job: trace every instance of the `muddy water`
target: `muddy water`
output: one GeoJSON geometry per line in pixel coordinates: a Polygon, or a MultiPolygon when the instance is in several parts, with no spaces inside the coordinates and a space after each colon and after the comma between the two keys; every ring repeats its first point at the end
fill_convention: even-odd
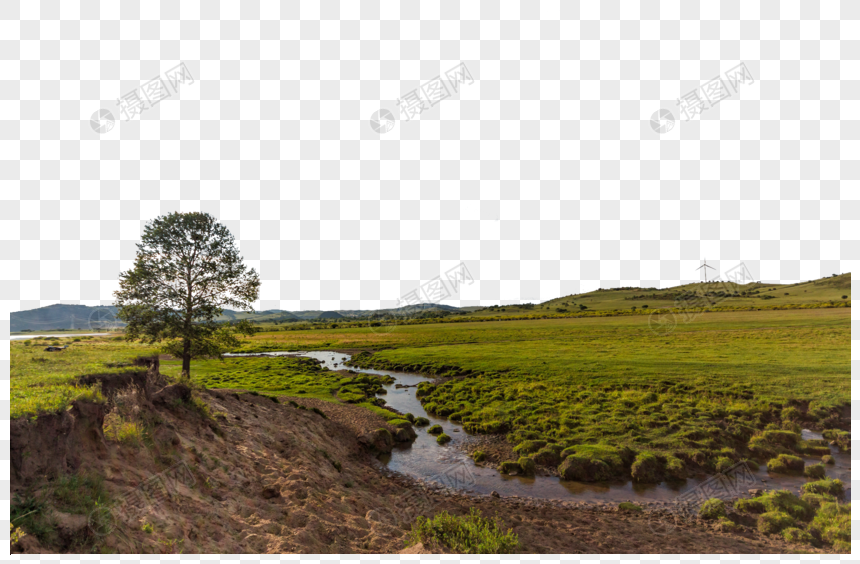
{"type": "MultiPolygon", "coordinates": [[[[591,483],[564,481],[554,477],[540,477],[529,478],[503,475],[494,469],[475,465],[462,449],[469,441],[470,436],[460,424],[427,413],[415,395],[416,387],[397,388],[396,385],[413,386],[430,379],[421,375],[348,367],[356,372],[392,376],[396,383],[385,386],[387,393],[384,397],[387,405],[401,412],[426,417],[434,424],[439,424],[453,440],[443,447],[436,443],[436,437],[427,433],[425,428],[415,428],[419,437],[411,444],[397,447],[390,455],[381,459],[390,470],[419,479],[479,494],[488,494],[493,490],[504,496],[516,496],[546,499],[613,502],[630,501],[639,502],[672,501],[680,494],[694,488],[709,477],[692,478],[680,483],[638,484],[631,480],[591,483]]],[[[788,489],[796,491],[808,480],[802,477],[770,474],[763,465],[760,470],[753,473],[762,488],[788,489]]],[[[273,355],[288,355],[305,356],[319,360],[330,370],[343,370],[351,355],[340,353],[315,351],[299,353],[267,353],[273,355]]],[[[827,477],[838,478],[850,486],[850,453],[841,453],[836,447],[830,447],[837,464],[827,466],[827,477]]],[[[803,429],[803,439],[821,438],[820,434],[803,429]]],[[[819,462],[821,457],[807,457],[807,465],[819,462]]]]}

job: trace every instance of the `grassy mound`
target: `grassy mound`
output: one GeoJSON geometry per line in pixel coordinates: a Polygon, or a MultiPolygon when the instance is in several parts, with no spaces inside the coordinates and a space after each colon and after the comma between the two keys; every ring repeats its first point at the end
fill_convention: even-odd
{"type": "Polygon", "coordinates": [[[521,457],[518,461],[521,471],[521,475],[526,476],[533,477],[535,474],[536,466],[535,462],[531,458],[525,457],[521,457]]]}
{"type": "Polygon", "coordinates": [[[626,471],[626,466],[633,456],[632,452],[628,449],[621,449],[602,444],[600,445],[575,445],[564,450],[561,454],[564,459],[558,469],[559,474],[563,479],[589,482],[606,480],[623,475],[626,471]]]}
{"type": "Polygon", "coordinates": [[[443,445],[451,441],[452,440],[450,436],[444,433],[442,433],[437,437],[436,442],[441,445],[443,445]]]}
{"type": "Polygon", "coordinates": [[[788,514],[777,511],[772,511],[760,515],[757,522],[757,527],[759,531],[765,534],[775,534],[780,532],[787,528],[795,526],[795,520],[788,514]]]}
{"type": "Polygon", "coordinates": [[[631,468],[631,474],[634,481],[642,483],[658,483],[662,481],[663,471],[663,465],[655,454],[651,452],[646,451],[638,454],[631,468]]]}
{"type": "Polygon", "coordinates": [[[702,504],[699,511],[699,517],[705,520],[716,520],[727,516],[725,504],[723,500],[716,498],[711,498],[702,504]]]}
{"type": "Polygon", "coordinates": [[[845,491],[843,482],[838,479],[825,479],[816,481],[803,484],[802,489],[804,492],[811,493],[824,494],[832,496],[839,497],[843,495],[845,491]]]}
{"type": "Polygon", "coordinates": [[[443,428],[439,425],[438,424],[430,427],[427,431],[429,434],[434,435],[438,435],[443,433],[443,428]]]}
{"type": "Polygon", "coordinates": [[[422,516],[418,518],[407,538],[406,547],[420,542],[428,546],[439,544],[456,553],[465,554],[510,554],[518,552],[519,543],[517,535],[510,530],[504,531],[501,525],[495,520],[482,517],[480,511],[472,507],[469,515],[460,517],[453,516],[444,511],[430,519],[422,516]]]}
{"type": "Polygon", "coordinates": [[[768,461],[767,466],[769,472],[785,474],[792,474],[803,473],[805,465],[804,459],[793,455],[782,454],[768,461]]]}

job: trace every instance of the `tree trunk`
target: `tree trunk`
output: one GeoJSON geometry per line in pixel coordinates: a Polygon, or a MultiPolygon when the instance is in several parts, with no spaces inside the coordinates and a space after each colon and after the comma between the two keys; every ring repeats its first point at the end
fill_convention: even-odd
{"type": "Polygon", "coordinates": [[[191,340],[185,337],[183,345],[182,370],[182,375],[186,378],[190,378],[191,349],[191,340]]]}

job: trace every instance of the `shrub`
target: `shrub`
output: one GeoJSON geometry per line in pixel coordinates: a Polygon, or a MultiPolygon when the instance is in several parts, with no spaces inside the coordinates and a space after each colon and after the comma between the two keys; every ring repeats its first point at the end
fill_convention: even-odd
{"type": "Polygon", "coordinates": [[[511,554],[517,552],[519,545],[518,536],[511,530],[504,531],[496,520],[483,518],[477,509],[472,508],[469,515],[460,517],[453,516],[444,511],[430,519],[422,516],[418,518],[406,540],[406,547],[420,542],[427,545],[441,544],[457,554],[511,554]]]}
{"type": "Polygon", "coordinates": [[[631,474],[634,481],[641,483],[658,483],[662,480],[663,466],[655,454],[647,451],[643,451],[637,456],[631,468],[631,474]]]}
{"type": "Polygon", "coordinates": [[[443,433],[443,428],[439,425],[438,424],[430,427],[427,431],[429,434],[434,435],[438,435],[443,433]]]}
{"type": "Polygon", "coordinates": [[[521,471],[521,469],[518,462],[510,461],[505,461],[500,464],[499,469],[500,473],[505,475],[509,474],[513,472],[519,474],[521,471]]]}
{"type": "Polygon", "coordinates": [[[782,530],[782,535],[785,540],[789,542],[806,544],[810,544],[813,539],[811,534],[801,529],[794,527],[790,527],[782,530]]]}
{"type": "Polygon", "coordinates": [[[531,477],[535,475],[536,466],[534,461],[530,458],[526,457],[520,457],[518,461],[521,471],[522,475],[531,477]]]}
{"type": "Polygon", "coordinates": [[[802,485],[802,492],[824,494],[838,497],[844,495],[844,485],[842,481],[838,479],[826,479],[817,481],[811,482],[802,485]]]}
{"type": "Polygon", "coordinates": [[[414,421],[415,426],[419,427],[428,426],[430,422],[428,418],[422,417],[421,418],[420,416],[415,418],[415,423],[414,421]]]}
{"type": "Polygon", "coordinates": [[[846,543],[849,551],[851,538],[850,505],[839,504],[832,502],[823,503],[809,527],[810,531],[817,532],[821,539],[828,543],[833,544],[835,549],[844,550],[846,543]]]}
{"type": "Polygon", "coordinates": [[[816,464],[805,467],[804,471],[804,475],[811,478],[821,479],[825,477],[826,473],[824,463],[818,463],[816,464]]]}
{"type": "Polygon", "coordinates": [[[436,442],[441,445],[445,444],[451,441],[451,437],[444,433],[442,433],[437,437],[436,442]]]}
{"type": "Polygon", "coordinates": [[[759,516],[757,525],[759,532],[766,534],[773,534],[778,533],[785,529],[795,525],[795,521],[790,515],[777,511],[771,511],[763,514],[759,516]]]}
{"type": "Polygon", "coordinates": [[[831,465],[835,464],[835,460],[833,456],[828,454],[829,455],[824,455],[822,458],[822,463],[827,464],[831,465]]]}
{"type": "Polygon", "coordinates": [[[793,473],[802,473],[804,470],[805,463],[802,458],[792,455],[781,454],[778,456],[768,461],[767,467],[769,472],[788,474],[793,473]]]}
{"type": "Polygon", "coordinates": [[[642,507],[634,503],[630,502],[623,502],[619,504],[619,510],[624,511],[641,512],[643,511],[642,507]]]}
{"type": "Polygon", "coordinates": [[[486,453],[483,451],[479,450],[472,453],[472,458],[476,463],[483,462],[486,458],[486,453]]]}
{"type": "Polygon", "coordinates": [[[715,520],[726,516],[726,510],[725,503],[721,500],[717,498],[712,498],[703,503],[699,511],[699,517],[706,520],[715,520]]]}

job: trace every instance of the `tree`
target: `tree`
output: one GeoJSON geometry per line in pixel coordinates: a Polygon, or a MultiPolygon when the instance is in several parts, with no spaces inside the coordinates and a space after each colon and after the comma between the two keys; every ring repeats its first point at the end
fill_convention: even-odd
{"type": "Polygon", "coordinates": [[[120,289],[114,293],[118,310],[117,317],[127,323],[126,336],[127,340],[142,340],[149,343],[165,342],[163,351],[182,359],[182,372],[185,377],[190,376],[191,358],[218,356],[237,345],[236,333],[249,334],[255,330],[245,321],[235,325],[220,324],[214,321],[225,306],[240,310],[253,311],[251,304],[258,298],[260,283],[258,274],[252,269],[245,268],[231,232],[208,213],[174,213],[156,218],[145,226],[133,268],[119,275],[120,289]]]}

